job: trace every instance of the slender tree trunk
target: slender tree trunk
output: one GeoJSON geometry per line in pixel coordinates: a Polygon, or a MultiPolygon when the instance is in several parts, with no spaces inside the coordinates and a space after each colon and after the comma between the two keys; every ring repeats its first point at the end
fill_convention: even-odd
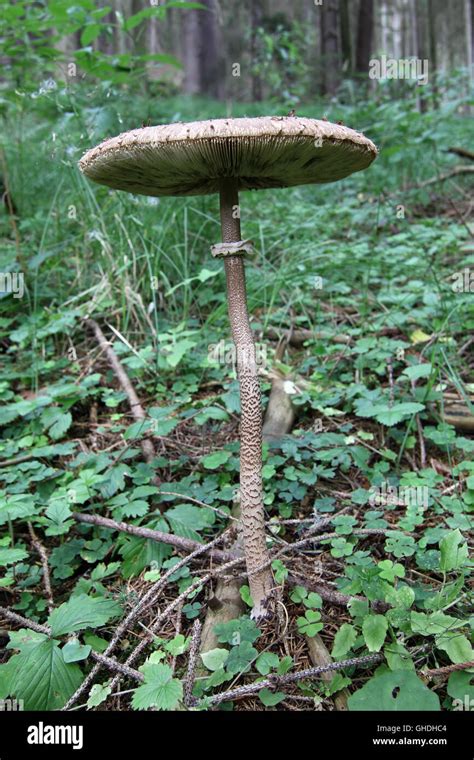
{"type": "Polygon", "coordinates": [[[250,49],[252,72],[252,88],[251,92],[253,102],[260,102],[262,99],[262,83],[260,75],[256,72],[254,67],[258,64],[259,56],[259,41],[257,31],[262,24],[263,14],[262,0],[251,0],[250,11],[251,30],[250,49]]]}
{"type": "Polygon", "coordinates": [[[470,81],[473,81],[473,59],[474,55],[473,46],[473,28],[472,24],[473,14],[473,5],[472,0],[464,0],[465,21],[466,37],[466,64],[470,81]]]}
{"type": "Polygon", "coordinates": [[[336,93],[340,78],[339,34],[338,4],[336,0],[325,0],[321,8],[321,44],[323,75],[322,80],[324,93],[332,95],[336,93]]]}
{"type": "Polygon", "coordinates": [[[340,0],[340,26],[341,46],[343,70],[347,72],[351,72],[353,67],[352,52],[351,26],[350,21],[349,0],[340,0]]]}
{"type": "Polygon", "coordinates": [[[191,95],[198,94],[201,89],[201,77],[199,49],[200,45],[199,22],[199,11],[195,9],[184,10],[183,27],[183,59],[185,75],[184,76],[184,90],[186,94],[191,95]]]}
{"type": "MultiPolygon", "coordinates": [[[[410,0],[409,13],[409,18],[412,37],[412,55],[423,62],[426,58],[425,49],[425,41],[423,20],[423,16],[420,12],[422,9],[422,4],[423,0],[410,0]]],[[[418,83],[416,92],[417,110],[423,113],[427,111],[427,102],[423,92],[424,85],[418,83]]]]}
{"type": "Polygon", "coordinates": [[[215,0],[201,0],[202,4],[206,6],[206,9],[198,11],[199,17],[199,53],[201,76],[201,89],[202,93],[210,96],[216,98],[222,97],[223,67],[219,50],[219,33],[217,21],[217,10],[215,0]]]}
{"type": "Polygon", "coordinates": [[[356,60],[356,71],[362,75],[368,76],[369,63],[372,51],[374,28],[374,4],[373,0],[360,0],[357,33],[356,60]]]}
{"type": "Polygon", "coordinates": [[[436,109],[439,102],[437,84],[437,43],[436,36],[435,13],[435,5],[434,0],[427,0],[427,9],[428,30],[429,72],[433,95],[433,104],[436,109]]]}

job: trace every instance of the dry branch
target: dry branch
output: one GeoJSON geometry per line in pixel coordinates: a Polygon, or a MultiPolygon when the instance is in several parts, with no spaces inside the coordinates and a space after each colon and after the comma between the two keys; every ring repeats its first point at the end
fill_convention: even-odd
{"type": "MultiPolygon", "coordinates": [[[[106,338],[99,325],[95,320],[89,318],[84,321],[93,331],[98,343],[105,353],[110,364],[123,390],[126,394],[128,399],[132,415],[136,421],[146,421],[146,413],[124,368],[112,347],[106,338]]],[[[156,456],[156,452],[152,443],[149,439],[144,439],[139,443],[146,461],[149,465],[156,456]]]]}
{"type": "Polygon", "coordinates": [[[45,548],[38,538],[33,528],[32,524],[28,521],[28,529],[32,540],[32,544],[40,556],[43,570],[43,583],[47,600],[48,610],[51,613],[54,607],[54,600],[52,590],[48,561],[48,556],[45,548]]]}
{"type": "Polygon", "coordinates": [[[474,161],[474,152],[461,147],[451,146],[447,152],[452,153],[461,157],[474,161]]]}
{"type": "Polygon", "coordinates": [[[184,688],[184,703],[187,707],[191,706],[193,698],[192,693],[194,685],[197,660],[199,653],[202,627],[199,619],[196,619],[193,625],[191,637],[191,642],[189,654],[188,664],[184,688]]]}
{"type": "Polygon", "coordinates": [[[433,677],[444,676],[448,676],[452,673],[469,669],[474,669],[474,661],[467,661],[469,662],[457,663],[453,664],[443,667],[432,669],[424,670],[422,671],[423,675],[433,677]]]}
{"type": "MultiPolygon", "coordinates": [[[[120,522],[100,516],[74,512],[72,516],[76,521],[110,529],[151,540],[168,544],[173,546],[181,551],[192,552],[207,546],[196,541],[179,536],[148,528],[129,524],[124,522],[120,522]]],[[[211,549],[210,554],[213,558],[219,561],[227,561],[232,558],[231,552],[226,552],[215,549],[211,549]]]]}
{"type": "Polygon", "coordinates": [[[225,701],[229,701],[246,697],[257,693],[264,688],[268,688],[274,690],[305,679],[309,679],[321,677],[325,673],[337,671],[350,667],[355,667],[372,663],[380,662],[385,658],[379,653],[375,653],[358,658],[354,658],[318,667],[305,669],[295,673],[278,676],[274,675],[255,684],[250,684],[231,690],[214,695],[208,698],[211,704],[215,705],[225,701]]]}
{"type": "Polygon", "coordinates": [[[327,331],[313,331],[305,328],[301,328],[296,330],[280,330],[270,327],[266,331],[267,337],[271,340],[279,341],[283,339],[292,346],[299,347],[305,342],[309,340],[330,340],[336,343],[343,343],[348,344],[352,343],[352,337],[346,334],[333,334],[327,331]]]}
{"type": "MultiPolygon", "coordinates": [[[[92,650],[91,657],[100,665],[104,665],[109,669],[116,673],[120,673],[138,681],[143,683],[144,677],[140,672],[129,667],[103,654],[98,653],[92,650]]],[[[0,607],[0,615],[6,619],[19,624],[24,627],[47,636],[51,636],[51,630],[48,626],[36,623],[4,607],[0,607]]]]}
{"type": "Polygon", "coordinates": [[[474,167],[470,166],[455,166],[452,170],[440,175],[421,182],[412,187],[421,188],[425,187],[442,182],[457,176],[464,174],[470,174],[474,173],[474,167]]]}
{"type": "MultiPolygon", "coordinates": [[[[160,592],[166,585],[170,577],[194,558],[214,548],[215,545],[226,538],[226,531],[209,543],[205,545],[200,546],[188,556],[181,560],[171,568],[142,595],[136,604],[122,622],[120,623],[106,649],[104,655],[110,655],[121,638],[135,621],[139,614],[145,609],[154,604],[160,592]]],[[[64,706],[63,710],[69,710],[72,706],[92,682],[97,674],[102,663],[98,662],[86,677],[82,683],[64,706]]],[[[131,660],[130,656],[125,665],[129,665],[131,660]]],[[[165,613],[170,609],[170,605],[165,609],[165,613]]],[[[160,622],[163,616],[159,616],[160,622]]]]}

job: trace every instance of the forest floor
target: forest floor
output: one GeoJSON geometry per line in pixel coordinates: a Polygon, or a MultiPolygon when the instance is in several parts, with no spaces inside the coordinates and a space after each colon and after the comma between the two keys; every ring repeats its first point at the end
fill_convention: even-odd
{"type": "MultiPolygon", "coordinates": [[[[223,271],[208,250],[219,238],[216,198],[148,200],[90,186],[76,171],[79,154],[105,136],[138,125],[141,102],[120,105],[79,102],[73,107],[57,93],[7,124],[3,174],[18,214],[2,216],[0,234],[7,255],[2,269],[24,273],[24,296],[2,298],[0,350],[2,354],[0,468],[0,620],[0,699],[10,695],[23,699],[27,708],[147,709],[324,710],[459,709],[474,696],[472,632],[472,512],[474,508],[474,338],[474,232],[468,172],[441,176],[469,163],[448,152],[450,146],[467,146],[469,125],[461,97],[420,115],[409,102],[391,101],[332,107],[325,114],[364,131],[381,149],[371,169],[338,185],[242,194],[242,228],[259,253],[248,265],[249,308],[260,353],[264,408],[268,408],[271,388],[286,383],[294,418],[291,429],[264,444],[264,501],[273,573],[282,600],[277,620],[254,623],[242,560],[232,554],[236,531],[239,401],[228,328],[223,271]],[[301,673],[331,664],[328,672],[301,673]]],[[[217,104],[163,99],[153,122],[216,115],[217,104]]],[[[241,107],[252,116],[257,106],[241,107]]]]}

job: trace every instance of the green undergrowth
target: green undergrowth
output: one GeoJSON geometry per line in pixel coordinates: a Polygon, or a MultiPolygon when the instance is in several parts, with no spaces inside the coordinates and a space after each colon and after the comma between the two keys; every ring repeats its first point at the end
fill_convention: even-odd
{"type": "MultiPolygon", "coordinates": [[[[87,184],[75,166],[80,154],[104,137],[142,124],[226,115],[223,104],[166,97],[152,103],[99,85],[94,91],[59,90],[10,104],[3,117],[10,190],[18,210],[16,241],[5,215],[0,218],[3,271],[24,273],[24,298],[5,295],[1,301],[0,568],[1,605],[45,626],[45,631],[11,631],[0,663],[0,698],[17,697],[30,709],[59,709],[77,688],[135,599],[132,584],[151,584],[179,561],[170,546],[74,521],[73,512],[93,513],[206,543],[227,527],[238,481],[238,391],[230,351],[223,271],[208,250],[219,238],[217,198],[152,199],[130,196],[87,184]],[[92,314],[110,339],[148,413],[145,422],[132,422],[127,401],[82,319],[92,314]],[[55,608],[48,610],[42,564],[28,526],[47,550],[55,608]],[[139,443],[147,435],[158,443],[154,467],[144,463],[139,443]],[[163,485],[151,482],[157,472],[163,485]]],[[[271,547],[300,538],[302,528],[282,521],[334,516],[329,536],[308,558],[330,568],[332,587],[353,598],[336,628],[324,600],[308,586],[289,586],[290,560],[275,560],[274,575],[284,589],[295,636],[321,634],[336,661],[381,652],[382,663],[338,672],[330,684],[312,678],[293,688],[318,704],[348,686],[350,709],[457,710],[474,700],[471,668],[437,679],[426,670],[473,661],[470,583],[474,472],[472,435],[445,422],[449,393],[455,393],[472,414],[472,347],[465,346],[474,325],[471,282],[474,254],[464,211],[463,180],[426,188],[411,187],[457,164],[447,147],[468,144],[465,103],[454,87],[443,108],[419,115],[410,101],[301,106],[301,115],[341,120],[373,138],[381,155],[368,171],[335,185],[241,194],[243,236],[253,239],[258,254],[248,265],[249,304],[262,358],[264,404],[268,401],[272,369],[287,375],[298,417],[293,433],[264,449],[264,497],[271,547]],[[310,329],[316,337],[277,358],[269,330],[310,329]],[[437,214],[428,210],[434,194],[437,214]]],[[[195,686],[196,708],[208,709],[213,695],[234,685],[295,671],[294,660],[269,644],[264,632],[246,615],[217,630],[219,646],[203,659],[208,675],[195,686]]],[[[181,705],[191,626],[206,610],[205,589],[198,587],[184,600],[182,634],[156,637],[140,670],[144,679],[129,697],[132,709],[176,709],[181,705]]],[[[178,569],[169,583],[170,599],[184,593],[198,578],[191,565],[178,569]]],[[[107,680],[101,677],[84,698],[90,709],[103,707],[111,693],[107,680]]],[[[260,689],[262,710],[282,705],[286,690],[260,689]]],[[[233,107],[233,115],[281,112],[272,104],[233,107]]]]}

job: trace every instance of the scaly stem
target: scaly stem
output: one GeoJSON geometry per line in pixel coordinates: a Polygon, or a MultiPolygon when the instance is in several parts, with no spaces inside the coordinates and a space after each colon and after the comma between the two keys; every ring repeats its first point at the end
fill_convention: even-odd
{"type": "MultiPolygon", "coordinates": [[[[233,340],[235,345],[241,405],[240,446],[240,492],[241,522],[250,592],[254,605],[252,615],[257,618],[264,616],[269,612],[268,605],[274,584],[270,568],[255,570],[269,559],[265,538],[264,513],[262,494],[262,416],[260,384],[258,377],[255,345],[248,314],[246,294],[244,261],[242,255],[231,255],[224,258],[227,285],[228,307],[233,340]]],[[[241,240],[237,183],[233,178],[221,180],[220,205],[222,241],[227,244],[241,240]]]]}

